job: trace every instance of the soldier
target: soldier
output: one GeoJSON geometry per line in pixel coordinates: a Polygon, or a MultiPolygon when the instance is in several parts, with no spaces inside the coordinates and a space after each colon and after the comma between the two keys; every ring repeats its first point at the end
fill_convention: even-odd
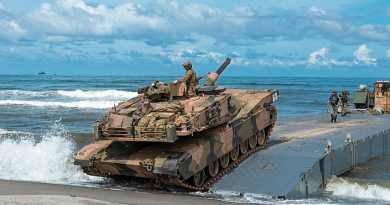
{"type": "Polygon", "coordinates": [[[342,108],[341,112],[341,116],[345,116],[347,113],[347,109],[349,98],[349,94],[348,90],[345,90],[341,93],[343,94],[339,96],[340,98],[342,107],[340,108],[342,108]]]}
{"type": "Polygon", "coordinates": [[[196,87],[198,84],[198,80],[196,76],[196,72],[192,69],[192,65],[190,61],[186,60],[188,61],[184,61],[182,65],[186,71],[186,74],[180,80],[176,81],[175,82],[175,83],[180,82],[182,82],[186,84],[187,90],[187,95],[190,96],[194,96],[196,87]]]}
{"type": "Polygon", "coordinates": [[[337,92],[334,90],[333,89],[331,96],[329,98],[329,103],[331,111],[331,121],[329,122],[336,122],[338,109],[339,99],[337,95],[337,92]]]}

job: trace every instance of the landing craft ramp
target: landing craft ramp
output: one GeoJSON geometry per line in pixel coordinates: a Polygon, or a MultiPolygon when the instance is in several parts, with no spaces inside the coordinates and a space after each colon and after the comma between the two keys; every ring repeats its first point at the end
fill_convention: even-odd
{"type": "Polygon", "coordinates": [[[354,114],[340,119],[337,123],[332,123],[328,122],[329,116],[325,115],[308,119],[302,119],[279,122],[271,138],[270,144],[274,144],[267,149],[255,154],[244,162],[231,173],[223,178],[213,186],[213,190],[219,190],[247,193],[262,194],[280,198],[296,198],[303,197],[321,192],[326,185],[327,179],[334,175],[339,175],[346,172],[359,164],[378,156],[390,154],[390,115],[375,116],[360,114],[354,114]],[[283,143],[277,143],[281,141],[287,141],[283,143]]]}

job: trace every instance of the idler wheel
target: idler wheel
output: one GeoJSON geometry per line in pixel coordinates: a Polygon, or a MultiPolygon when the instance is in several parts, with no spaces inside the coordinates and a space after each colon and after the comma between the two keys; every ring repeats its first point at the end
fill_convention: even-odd
{"type": "Polygon", "coordinates": [[[199,187],[201,187],[203,184],[205,180],[205,176],[204,169],[202,169],[202,170],[196,173],[193,177],[193,182],[194,186],[199,187]]]}
{"type": "Polygon", "coordinates": [[[239,147],[237,145],[237,147],[230,151],[230,158],[232,161],[236,161],[238,159],[240,151],[239,147]]]}
{"type": "Polygon", "coordinates": [[[215,161],[210,164],[209,163],[208,170],[208,175],[211,177],[215,177],[218,173],[219,169],[219,165],[218,160],[215,160],[215,161]]]}
{"type": "Polygon", "coordinates": [[[229,154],[226,154],[224,155],[219,159],[220,167],[224,169],[225,167],[226,169],[229,164],[230,158],[229,159],[229,154]]]}
{"type": "Polygon", "coordinates": [[[257,136],[257,134],[253,135],[253,136],[249,138],[249,147],[252,149],[256,147],[258,139],[257,136]]]}
{"type": "Polygon", "coordinates": [[[258,140],[257,141],[260,146],[264,145],[265,141],[265,132],[266,131],[262,130],[258,132],[258,140]]]}
{"type": "Polygon", "coordinates": [[[246,140],[240,144],[239,149],[240,147],[240,151],[243,155],[244,154],[248,151],[248,146],[249,148],[248,144],[248,140],[246,140]]]}

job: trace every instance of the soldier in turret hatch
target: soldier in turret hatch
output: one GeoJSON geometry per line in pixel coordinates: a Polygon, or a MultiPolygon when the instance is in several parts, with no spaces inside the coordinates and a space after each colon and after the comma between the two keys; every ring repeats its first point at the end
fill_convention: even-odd
{"type": "Polygon", "coordinates": [[[339,102],[339,98],[336,91],[334,90],[333,89],[331,96],[329,98],[329,103],[331,115],[331,121],[329,122],[336,122],[337,118],[338,106],[339,102]]]}
{"type": "Polygon", "coordinates": [[[186,84],[187,89],[187,93],[189,97],[194,96],[196,87],[198,84],[198,80],[196,76],[196,72],[192,69],[192,64],[190,61],[186,60],[187,61],[184,61],[182,65],[186,71],[186,74],[179,80],[175,81],[175,83],[180,82],[182,82],[186,84]]]}

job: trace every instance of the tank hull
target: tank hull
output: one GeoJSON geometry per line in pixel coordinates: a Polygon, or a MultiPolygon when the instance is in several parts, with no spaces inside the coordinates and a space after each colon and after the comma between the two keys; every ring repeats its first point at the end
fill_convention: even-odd
{"type": "Polygon", "coordinates": [[[265,91],[231,90],[227,90],[224,94],[229,94],[233,100],[239,104],[239,111],[226,122],[206,130],[194,133],[192,136],[180,137],[173,143],[137,142],[114,140],[100,140],[85,147],[75,154],[75,164],[80,165],[86,174],[100,176],[113,176],[117,175],[156,179],[161,182],[182,187],[193,190],[205,190],[218,179],[253,153],[265,148],[277,116],[276,109],[272,104],[277,98],[277,90],[265,91]]]}

